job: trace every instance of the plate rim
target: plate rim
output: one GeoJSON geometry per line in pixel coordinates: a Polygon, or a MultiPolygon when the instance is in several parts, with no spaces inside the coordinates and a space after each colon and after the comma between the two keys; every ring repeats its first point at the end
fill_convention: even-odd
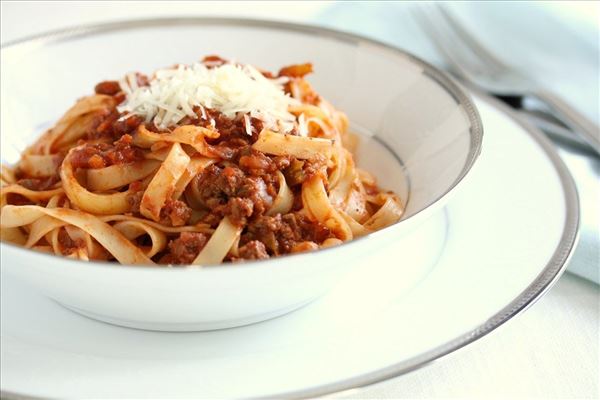
{"type": "MultiPolygon", "coordinates": [[[[503,103],[475,89],[469,88],[477,97],[497,108],[518,124],[539,146],[548,157],[559,177],[565,199],[565,221],[561,238],[552,256],[546,265],[533,281],[511,302],[476,328],[438,347],[406,360],[359,376],[336,382],[304,389],[271,395],[265,398],[310,398],[331,395],[341,395],[347,392],[358,390],[398,377],[408,372],[414,371],[451,353],[481,338],[523,312],[543,296],[556,282],[565,270],[577,244],[579,233],[579,202],[575,183],[562,159],[554,150],[551,142],[535,127],[503,103]]],[[[41,399],[39,397],[21,393],[0,390],[1,398],[22,400],[27,399],[41,399]]]]}
{"type": "Polygon", "coordinates": [[[575,250],[579,239],[580,212],[579,197],[575,182],[566,165],[556,151],[550,139],[540,130],[505,104],[476,88],[464,85],[466,89],[478,98],[498,109],[516,123],[533,139],[547,157],[555,170],[562,186],[565,203],[565,220],[561,237],[551,257],[535,279],[516,297],[508,304],[477,327],[433,349],[408,359],[357,377],[311,388],[281,393],[267,398],[310,398],[329,395],[341,395],[347,392],[361,389],[396,378],[409,372],[417,370],[454,352],[474,342],[492,332],[514,317],[525,311],[546,294],[564,273],[575,250]]]}
{"type": "MultiPolygon", "coordinates": [[[[458,93],[465,94],[469,99],[471,93],[500,110],[521,127],[538,145],[548,158],[555,170],[561,183],[565,204],[565,220],[560,240],[551,258],[532,282],[513,300],[479,326],[442,345],[414,357],[362,375],[323,385],[271,395],[267,398],[305,398],[336,394],[341,394],[347,391],[359,389],[397,377],[441,358],[477,340],[491,332],[532,305],[552,287],[562,274],[572,256],[579,237],[580,212],[579,199],[575,183],[566,166],[550,141],[541,131],[500,101],[491,97],[472,87],[460,88],[458,83],[443,72],[440,76],[458,88],[458,93]]],[[[438,68],[394,46],[358,35],[314,25],[259,19],[211,17],[176,17],[144,19],[84,25],[35,35],[3,43],[0,47],[3,50],[18,44],[42,42],[52,42],[94,33],[107,29],[125,29],[163,23],[174,24],[220,22],[254,24],[265,26],[323,33],[334,36],[342,40],[361,41],[381,46],[415,60],[437,72],[438,68]]],[[[39,398],[30,395],[0,390],[0,396],[15,399],[35,399],[39,398]]],[[[455,184],[444,196],[448,195],[457,186],[455,184]]],[[[461,174],[457,183],[462,182],[465,176],[461,174]]]]}

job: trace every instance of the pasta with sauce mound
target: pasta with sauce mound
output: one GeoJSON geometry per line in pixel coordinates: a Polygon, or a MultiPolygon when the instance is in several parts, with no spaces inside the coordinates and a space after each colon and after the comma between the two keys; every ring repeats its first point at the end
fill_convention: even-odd
{"type": "Polygon", "coordinates": [[[139,73],[129,74],[119,81],[104,81],[95,86],[95,94],[79,100],[58,122],[25,151],[15,167],[1,166],[1,239],[37,250],[82,260],[117,261],[124,264],[205,265],[266,258],[333,246],[398,222],[404,209],[396,194],[379,189],[373,176],[355,167],[352,151],[358,140],[348,132],[348,118],[316,93],[304,77],[313,71],[311,63],[283,67],[277,75],[210,55],[200,62],[159,70],[149,77],[139,73]]]}

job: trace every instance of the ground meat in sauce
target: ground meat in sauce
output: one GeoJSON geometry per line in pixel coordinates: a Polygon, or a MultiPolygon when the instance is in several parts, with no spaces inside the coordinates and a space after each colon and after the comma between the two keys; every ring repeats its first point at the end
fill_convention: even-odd
{"type": "Polygon", "coordinates": [[[114,95],[121,91],[120,85],[118,81],[105,81],[98,83],[95,87],[95,93],[100,94],[113,96],[114,95]]]}
{"type": "Polygon", "coordinates": [[[7,204],[20,206],[21,205],[35,205],[36,203],[30,200],[26,197],[22,195],[15,193],[10,193],[6,194],[6,200],[7,204]]]}
{"type": "Polygon", "coordinates": [[[101,143],[102,144],[87,145],[73,152],[70,159],[73,168],[83,168],[92,169],[103,168],[108,166],[128,163],[143,160],[144,156],[143,150],[132,145],[132,137],[129,135],[124,135],[112,145],[101,143]]]}
{"type": "Polygon", "coordinates": [[[209,144],[216,145],[220,144],[230,147],[238,147],[241,145],[254,143],[257,139],[264,126],[262,121],[250,116],[251,135],[247,133],[245,120],[241,114],[234,118],[227,117],[218,111],[210,108],[204,108],[204,114],[199,107],[194,108],[197,117],[186,117],[178,124],[183,125],[189,124],[208,128],[213,127],[220,133],[219,138],[207,140],[209,144]],[[239,140],[236,144],[234,139],[239,140]]]}
{"type": "Polygon", "coordinates": [[[36,191],[45,191],[53,188],[56,183],[60,181],[60,177],[57,175],[44,178],[26,178],[18,180],[16,183],[28,189],[36,191]]]}
{"type": "Polygon", "coordinates": [[[139,214],[141,201],[145,190],[142,183],[138,181],[135,181],[129,184],[129,189],[130,193],[127,196],[127,201],[130,206],[130,210],[132,213],[139,214]]]}
{"type": "Polygon", "coordinates": [[[212,146],[211,149],[212,154],[217,157],[226,160],[231,160],[237,157],[242,148],[246,145],[245,144],[241,145],[236,145],[235,141],[231,141],[227,143],[220,143],[215,146],[212,146]]]}
{"type": "Polygon", "coordinates": [[[275,173],[277,171],[287,168],[290,164],[291,157],[287,156],[279,156],[272,158],[249,147],[241,152],[238,162],[240,168],[247,173],[256,176],[261,176],[275,173]]]}
{"type": "MultiPolygon", "coordinates": [[[[215,128],[219,133],[219,138],[207,138],[206,140],[211,148],[212,153],[216,156],[225,160],[237,160],[243,150],[256,141],[263,126],[261,121],[254,118],[250,118],[252,130],[250,136],[246,131],[245,123],[243,118],[239,117],[232,119],[226,117],[218,111],[206,108],[204,110],[204,117],[200,108],[196,107],[194,110],[196,113],[196,117],[185,117],[178,125],[192,125],[199,126],[211,129],[215,128]]],[[[157,131],[153,124],[147,124],[146,128],[152,131],[157,131]]]]}
{"type": "Polygon", "coordinates": [[[283,173],[286,179],[287,184],[292,187],[300,184],[304,182],[307,177],[304,171],[305,162],[294,158],[291,160],[290,165],[283,170],[283,173]]]}
{"type": "Polygon", "coordinates": [[[239,167],[232,165],[224,166],[212,165],[204,170],[198,178],[191,183],[197,185],[200,203],[212,212],[221,216],[229,216],[234,224],[245,224],[247,217],[262,215],[270,208],[274,197],[270,193],[276,192],[273,187],[269,188],[263,177],[247,176],[239,167]]]}
{"type": "MultiPolygon", "coordinates": [[[[97,84],[94,89],[95,93],[107,95],[114,96],[122,92],[121,87],[119,82],[114,80],[106,80],[108,81],[103,81],[97,84]]],[[[149,86],[149,80],[147,75],[137,72],[135,74],[137,86],[149,86]]]]}
{"type": "Polygon", "coordinates": [[[320,174],[326,176],[327,161],[326,157],[318,153],[315,157],[304,161],[303,169],[306,179],[310,179],[312,176],[320,174]]]}
{"type": "Polygon", "coordinates": [[[321,97],[315,92],[311,91],[307,93],[305,93],[302,97],[302,101],[305,103],[314,105],[318,105],[321,100],[321,97]]]}
{"type": "Polygon", "coordinates": [[[268,171],[269,172],[274,172],[275,168],[271,159],[263,153],[252,149],[248,148],[246,152],[247,154],[242,155],[239,159],[239,166],[246,172],[250,172],[256,171],[255,175],[261,175],[268,171]]]}
{"type": "Polygon", "coordinates": [[[221,212],[225,215],[229,216],[230,220],[237,225],[241,225],[245,223],[248,217],[252,216],[254,209],[254,204],[251,199],[245,198],[235,197],[230,199],[224,207],[221,212]]]}
{"type": "Polygon", "coordinates": [[[120,137],[126,134],[129,134],[135,131],[138,127],[144,121],[141,117],[134,115],[124,119],[118,119],[113,123],[112,128],[112,135],[115,137],[120,137]]]}
{"type": "Polygon", "coordinates": [[[261,241],[253,240],[240,247],[238,250],[238,259],[255,260],[270,258],[266,250],[265,246],[261,241]]]}
{"type": "MultiPolygon", "coordinates": [[[[30,190],[37,191],[44,191],[53,189],[58,182],[60,181],[60,177],[58,175],[58,167],[57,169],[57,174],[52,176],[41,178],[28,178],[24,177],[16,181],[16,184],[20,185],[30,190]]],[[[15,193],[8,193],[6,196],[6,200],[7,204],[16,205],[27,205],[36,204],[36,202],[31,201],[26,197],[22,195],[15,193]]]]}
{"type": "MultiPolygon", "coordinates": [[[[181,226],[186,225],[191,216],[192,212],[191,208],[189,207],[183,202],[179,200],[174,200],[168,199],[165,204],[160,213],[160,223],[164,225],[171,226],[181,226]]],[[[139,211],[139,203],[137,207],[139,211]]]]}
{"type": "Polygon", "coordinates": [[[133,133],[143,121],[141,117],[134,115],[121,119],[121,114],[115,109],[114,109],[107,113],[99,114],[89,130],[87,134],[88,139],[97,139],[101,138],[118,139],[124,135],[133,133]]]}
{"type": "Polygon", "coordinates": [[[304,64],[300,64],[292,65],[281,68],[278,74],[279,77],[284,76],[296,78],[301,78],[308,74],[313,73],[312,63],[306,63],[304,64]]]}
{"type": "MultiPolygon", "coordinates": [[[[87,133],[87,138],[92,139],[107,138],[118,139],[123,135],[132,133],[143,121],[141,117],[134,115],[122,119],[123,115],[114,107],[98,111],[87,133]]],[[[115,101],[115,104],[119,104],[125,100],[126,96],[122,90],[118,81],[110,80],[98,83],[95,87],[95,93],[105,95],[112,96],[115,101]]],[[[136,73],[136,78],[138,86],[147,86],[149,83],[148,77],[144,74],[136,73]]]]}
{"type": "Polygon", "coordinates": [[[209,56],[205,56],[202,60],[202,63],[206,64],[208,69],[209,68],[213,68],[224,64],[228,62],[227,60],[220,57],[221,56],[213,55],[207,55],[209,56]]]}
{"type": "Polygon", "coordinates": [[[326,166],[326,157],[320,156],[312,159],[300,160],[295,158],[291,158],[288,166],[283,169],[283,173],[286,179],[287,184],[292,187],[303,183],[304,181],[317,174],[325,174],[326,166]]]}
{"type": "Polygon", "coordinates": [[[70,254],[76,251],[76,250],[85,246],[83,241],[77,240],[73,240],[64,229],[60,229],[58,233],[58,242],[60,245],[63,254],[70,254]]]}
{"type": "Polygon", "coordinates": [[[118,110],[114,109],[106,113],[99,114],[93,122],[90,128],[87,132],[87,139],[91,140],[103,138],[113,138],[113,126],[118,119],[119,115],[118,110]]]}
{"type": "Polygon", "coordinates": [[[203,233],[191,232],[182,232],[178,238],[170,241],[168,247],[169,252],[159,260],[161,263],[176,264],[191,264],[206,244],[209,238],[203,233]]]}
{"type": "Polygon", "coordinates": [[[278,214],[273,216],[262,216],[257,218],[248,225],[246,233],[242,234],[241,243],[244,244],[254,240],[258,240],[264,243],[270,254],[277,255],[291,252],[298,243],[303,242],[311,242],[320,243],[326,239],[333,236],[329,229],[317,222],[313,222],[303,215],[299,213],[290,213],[283,215],[278,214]]]}

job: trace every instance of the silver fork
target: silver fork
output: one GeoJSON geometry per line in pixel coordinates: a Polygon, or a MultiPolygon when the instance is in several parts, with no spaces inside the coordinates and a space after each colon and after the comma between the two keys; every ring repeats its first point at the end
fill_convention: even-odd
{"type": "Polygon", "coordinates": [[[600,156],[600,131],[598,127],[558,96],[542,88],[531,79],[503,62],[491,53],[463,28],[459,22],[439,3],[424,7],[414,7],[414,15],[421,26],[448,64],[454,74],[466,81],[495,95],[506,96],[522,96],[544,104],[554,116],[586,142],[600,156]]]}

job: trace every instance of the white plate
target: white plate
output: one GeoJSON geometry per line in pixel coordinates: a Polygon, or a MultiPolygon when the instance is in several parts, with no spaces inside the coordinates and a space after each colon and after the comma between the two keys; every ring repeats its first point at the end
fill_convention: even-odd
{"type": "MultiPolygon", "coordinates": [[[[448,222],[433,219],[421,231],[422,238],[441,240],[447,235],[445,247],[438,262],[412,291],[399,298],[394,295],[405,282],[420,278],[406,273],[411,260],[404,259],[402,249],[374,256],[327,296],[300,310],[274,320],[235,329],[194,333],[161,333],[122,328],[87,319],[67,310],[7,276],[2,275],[1,378],[3,395],[15,394],[58,398],[165,397],[303,397],[329,393],[386,379],[442,356],[481,337],[527,307],[545,291],[562,272],[574,246],[578,222],[577,197],[572,180],[546,140],[535,132],[530,132],[497,107],[479,97],[477,101],[486,133],[482,158],[464,189],[451,201],[446,214],[448,222]],[[364,290],[366,284],[378,290],[364,290]]],[[[423,254],[433,259],[424,240],[423,254]]]]}

